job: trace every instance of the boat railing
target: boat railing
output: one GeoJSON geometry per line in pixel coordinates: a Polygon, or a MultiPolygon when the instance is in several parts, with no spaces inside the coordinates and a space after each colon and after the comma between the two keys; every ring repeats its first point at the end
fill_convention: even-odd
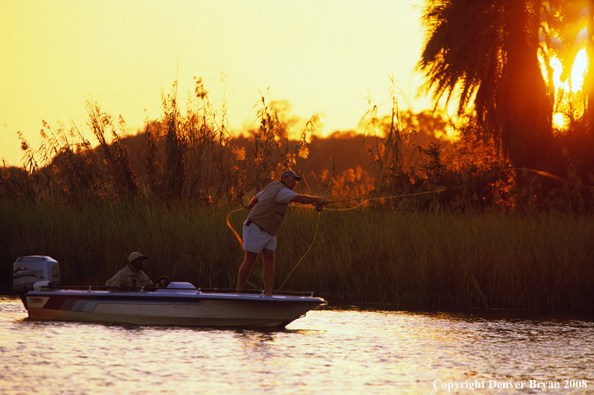
{"type": "Polygon", "coordinates": [[[43,291],[56,290],[66,290],[89,291],[98,291],[125,292],[152,292],[166,288],[150,287],[128,287],[124,288],[116,287],[105,286],[95,285],[83,286],[61,285],[52,284],[50,285],[44,285],[38,288],[43,291]]]}
{"type": "MultiPolygon", "coordinates": [[[[163,290],[167,289],[173,291],[186,291],[190,290],[186,288],[171,288],[173,289],[154,287],[147,287],[125,288],[114,287],[94,285],[84,286],[72,286],[60,285],[55,283],[51,283],[39,288],[39,290],[47,291],[52,290],[66,290],[91,291],[105,291],[126,293],[131,292],[154,292],[158,290],[163,290]]],[[[264,294],[265,290],[246,289],[239,291],[233,288],[197,288],[196,290],[200,293],[227,293],[250,294],[264,294]]],[[[274,295],[295,296],[301,296],[314,297],[315,295],[313,291],[284,291],[276,293],[275,291],[274,295]]]]}
{"type": "MultiPolygon", "coordinates": [[[[233,288],[198,288],[198,291],[205,293],[228,293],[251,294],[264,294],[265,290],[249,289],[244,289],[240,291],[233,288]]],[[[305,296],[314,297],[314,291],[280,291],[278,292],[273,292],[274,295],[297,296],[305,296]]]]}

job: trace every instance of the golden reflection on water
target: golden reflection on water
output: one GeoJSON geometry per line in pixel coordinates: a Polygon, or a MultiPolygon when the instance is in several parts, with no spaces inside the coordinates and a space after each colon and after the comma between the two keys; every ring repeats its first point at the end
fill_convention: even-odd
{"type": "MultiPolygon", "coordinates": [[[[439,385],[513,382],[526,384],[531,380],[561,382],[565,379],[586,381],[589,386],[563,393],[594,393],[594,324],[588,320],[530,319],[447,314],[338,309],[315,310],[288,326],[287,330],[271,332],[161,327],[145,327],[25,321],[26,313],[17,299],[0,299],[0,393],[5,394],[31,393],[42,388],[44,393],[135,394],[172,393],[322,393],[326,394],[397,393],[419,394],[432,393],[468,393],[470,390],[448,391],[439,385]]],[[[521,390],[505,389],[498,393],[543,393],[539,390],[525,388],[521,390]]],[[[490,393],[494,390],[477,388],[475,392],[490,393]]]]}

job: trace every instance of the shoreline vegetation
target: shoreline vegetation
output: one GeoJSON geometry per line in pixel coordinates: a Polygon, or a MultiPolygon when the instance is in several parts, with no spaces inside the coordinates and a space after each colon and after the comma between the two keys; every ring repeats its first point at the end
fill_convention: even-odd
{"type": "MultiPolygon", "coordinates": [[[[21,255],[48,255],[59,261],[63,285],[101,285],[125,264],[128,253],[138,250],[150,257],[145,267],[151,278],[166,274],[175,281],[188,281],[201,288],[233,288],[244,253],[226,222],[226,216],[286,169],[293,169],[305,177],[298,187],[300,193],[321,195],[334,202],[319,213],[313,208],[292,207],[279,235],[274,290],[313,291],[331,302],[384,304],[414,309],[505,309],[592,313],[594,309],[594,218],[594,189],[585,183],[592,176],[587,168],[578,168],[579,160],[565,171],[514,168],[496,154],[496,146],[480,138],[471,119],[455,133],[462,137],[455,142],[442,141],[434,135],[450,126],[443,117],[399,111],[394,94],[392,113],[380,118],[372,109],[365,117],[364,151],[367,164],[357,163],[352,153],[345,159],[350,166],[340,172],[331,166],[313,166],[316,117],[302,123],[301,133],[295,133],[293,120],[263,97],[254,128],[247,130],[243,139],[235,138],[226,130],[225,109],[213,110],[201,80],[197,78],[195,94],[182,115],[175,93],[163,96],[163,116],[146,124],[139,145],[132,146],[123,121],[103,112],[97,104],[88,103],[88,125],[96,142],[91,143],[77,125],[42,126],[42,144],[36,151],[21,137],[25,157],[23,169],[0,167],[0,289],[11,290],[13,262],[21,255]]],[[[263,289],[261,262],[257,264],[246,288],[263,289]]],[[[228,215],[233,228],[240,233],[246,209],[228,215]]]]}
{"type": "MultiPolygon", "coordinates": [[[[275,290],[286,281],[282,291],[312,291],[332,302],[389,304],[406,308],[453,309],[514,309],[559,312],[592,312],[594,297],[591,286],[594,275],[592,236],[594,232],[594,220],[575,215],[544,213],[525,216],[512,213],[495,213],[481,216],[389,211],[366,208],[344,211],[323,210],[319,215],[314,209],[292,208],[280,233],[275,276],[275,290]]],[[[240,245],[224,221],[232,208],[195,206],[169,208],[139,204],[120,206],[110,205],[78,208],[64,207],[50,208],[35,204],[16,206],[3,203],[0,207],[0,219],[11,226],[2,228],[3,288],[10,288],[10,268],[18,256],[32,254],[48,255],[59,261],[62,283],[77,285],[101,285],[126,264],[127,251],[139,250],[150,257],[144,268],[152,279],[165,273],[175,281],[188,281],[201,288],[232,288],[243,256],[240,245]]],[[[261,261],[255,268],[247,288],[263,289],[261,261]]],[[[248,210],[230,214],[230,224],[239,232],[248,210]]]]}

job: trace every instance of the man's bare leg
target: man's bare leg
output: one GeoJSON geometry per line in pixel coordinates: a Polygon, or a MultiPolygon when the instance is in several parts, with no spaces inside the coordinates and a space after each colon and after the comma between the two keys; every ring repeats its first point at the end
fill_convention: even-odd
{"type": "Polygon", "coordinates": [[[258,254],[256,253],[245,250],[245,255],[244,260],[239,269],[238,274],[237,290],[240,291],[242,290],[250,275],[253,267],[256,261],[258,254]]]}
{"type": "Polygon", "coordinates": [[[263,249],[262,254],[263,259],[264,263],[264,270],[265,292],[265,296],[272,296],[273,284],[274,279],[274,275],[275,255],[273,250],[263,249]]]}

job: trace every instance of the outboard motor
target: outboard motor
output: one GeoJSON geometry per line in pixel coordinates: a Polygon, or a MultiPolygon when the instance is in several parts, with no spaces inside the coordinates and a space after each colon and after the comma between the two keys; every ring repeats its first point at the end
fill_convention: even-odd
{"type": "Polygon", "coordinates": [[[25,294],[34,289],[34,284],[38,282],[48,282],[53,285],[59,284],[60,276],[58,262],[49,256],[32,255],[20,257],[14,262],[13,281],[13,289],[20,297],[26,309],[28,309],[25,294]]]}

